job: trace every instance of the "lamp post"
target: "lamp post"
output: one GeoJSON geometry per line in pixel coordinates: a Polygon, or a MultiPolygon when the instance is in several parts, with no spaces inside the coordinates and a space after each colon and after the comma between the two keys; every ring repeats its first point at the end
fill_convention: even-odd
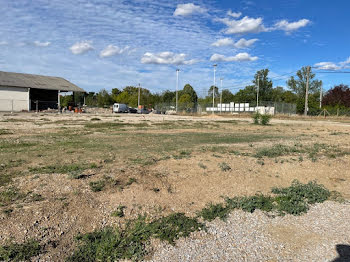
{"type": "Polygon", "coordinates": [[[176,78],[177,76],[176,81],[176,114],[178,111],[178,86],[179,78],[178,80],[179,76],[179,73],[180,69],[176,69],[176,78]]]}
{"type": "MultiPolygon", "coordinates": [[[[257,106],[256,104],[257,108],[259,105],[259,82],[260,76],[258,73],[258,75],[257,84],[258,82],[257,87],[257,106]]],[[[258,110],[258,108],[256,109],[258,110]]]]}
{"type": "Polygon", "coordinates": [[[215,75],[216,77],[216,70],[217,64],[215,64],[213,65],[214,71],[214,84],[212,92],[213,90],[213,107],[212,111],[213,109],[213,115],[214,113],[215,99],[215,92],[216,80],[215,75]]]}

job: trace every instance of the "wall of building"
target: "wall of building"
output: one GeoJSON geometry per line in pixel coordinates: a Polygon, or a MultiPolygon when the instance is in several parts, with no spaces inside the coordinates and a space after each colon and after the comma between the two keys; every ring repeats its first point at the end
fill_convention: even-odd
{"type": "Polygon", "coordinates": [[[12,111],[16,112],[23,111],[28,111],[29,109],[29,93],[28,88],[7,87],[1,86],[0,89],[0,111],[12,111]]]}

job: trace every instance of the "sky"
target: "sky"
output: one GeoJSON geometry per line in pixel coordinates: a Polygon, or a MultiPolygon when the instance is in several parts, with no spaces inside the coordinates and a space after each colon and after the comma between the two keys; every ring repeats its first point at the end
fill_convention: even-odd
{"type": "Polygon", "coordinates": [[[350,74],[332,73],[324,73],[324,71],[350,71],[350,35],[347,29],[350,25],[350,1],[346,0],[236,0],[219,1],[133,0],[0,0],[0,9],[2,13],[0,21],[0,71],[27,73],[62,77],[88,91],[97,92],[102,89],[122,88],[129,85],[139,85],[154,92],[176,89],[176,69],[180,69],[179,82],[180,88],[187,83],[192,85],[200,96],[204,96],[214,81],[213,65],[217,63],[216,72],[216,85],[220,87],[222,78],[223,87],[234,92],[250,84],[256,71],[265,68],[269,69],[274,86],[286,86],[286,80],[303,66],[311,65],[317,73],[316,78],[322,80],[326,90],[338,84],[350,84],[350,74]]]}

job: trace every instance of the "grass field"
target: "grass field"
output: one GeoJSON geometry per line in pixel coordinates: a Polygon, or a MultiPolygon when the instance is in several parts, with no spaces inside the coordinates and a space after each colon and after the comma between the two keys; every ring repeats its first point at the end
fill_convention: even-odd
{"type": "MultiPolygon", "coordinates": [[[[176,240],[178,236],[185,236],[202,225],[189,219],[204,211],[207,216],[216,217],[225,216],[230,205],[224,205],[224,198],[247,197],[262,194],[267,198],[242,198],[234,205],[244,210],[245,201],[267,201],[272,211],[281,200],[271,200],[269,196],[273,187],[289,187],[295,179],[303,183],[315,180],[330,191],[337,191],[336,197],[350,200],[349,173],[347,168],[350,164],[350,128],[346,122],[334,122],[279,120],[266,126],[254,125],[250,119],[234,119],[226,117],[192,117],[149,115],[145,116],[119,115],[88,115],[19,114],[0,116],[0,219],[0,245],[7,245],[9,240],[19,243],[36,240],[41,248],[34,242],[28,242],[35,247],[33,256],[42,253],[43,259],[64,260],[72,254],[76,246],[74,236],[104,229],[101,239],[112,237],[109,226],[124,225],[133,218],[150,232],[147,236],[162,239],[158,223],[172,223],[174,214],[185,214],[177,216],[189,227],[175,232],[169,242],[176,240]],[[140,215],[147,217],[147,221],[142,221],[140,215]]],[[[144,249],[138,249],[138,255],[143,256],[144,249]]],[[[121,235],[117,235],[116,241],[120,241],[121,235]]],[[[95,244],[89,248],[97,248],[95,244]]]]}

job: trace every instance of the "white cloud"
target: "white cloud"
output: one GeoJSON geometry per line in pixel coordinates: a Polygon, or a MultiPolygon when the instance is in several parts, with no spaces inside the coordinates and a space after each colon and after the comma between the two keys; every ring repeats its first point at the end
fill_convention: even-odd
{"type": "Polygon", "coordinates": [[[238,53],[237,55],[228,57],[223,55],[217,54],[213,54],[210,59],[210,61],[217,62],[236,62],[251,61],[255,61],[259,58],[256,56],[252,57],[250,54],[246,53],[238,53]]]}
{"type": "Polygon", "coordinates": [[[241,12],[232,12],[230,9],[227,13],[227,15],[228,15],[235,18],[239,18],[242,14],[241,12]]]}
{"type": "Polygon", "coordinates": [[[240,39],[236,42],[229,38],[222,38],[224,39],[220,39],[213,43],[212,46],[218,47],[225,46],[232,46],[239,49],[243,48],[247,48],[254,44],[259,39],[253,39],[247,40],[243,38],[240,39]]]}
{"type": "Polygon", "coordinates": [[[163,52],[155,54],[148,52],[146,52],[141,59],[142,64],[157,64],[186,65],[191,65],[197,62],[198,61],[194,59],[190,60],[186,60],[186,54],[180,53],[182,54],[176,54],[172,52],[163,52]]]}
{"type": "Polygon", "coordinates": [[[220,39],[210,45],[217,47],[225,46],[229,46],[234,45],[234,41],[232,39],[228,38],[222,38],[224,39],[220,39]]]}
{"type": "Polygon", "coordinates": [[[233,45],[237,48],[245,48],[249,47],[255,43],[255,42],[259,40],[257,39],[253,39],[247,40],[243,38],[240,39],[233,45]]]}
{"type": "Polygon", "coordinates": [[[129,46],[127,46],[123,48],[121,48],[117,46],[112,45],[108,45],[105,49],[100,52],[100,57],[103,58],[122,54],[129,50],[129,46]]]}
{"type": "Polygon", "coordinates": [[[227,18],[217,20],[223,23],[228,27],[225,31],[226,34],[237,34],[252,33],[256,33],[268,31],[268,30],[263,24],[263,20],[261,17],[257,18],[251,18],[247,16],[246,16],[239,20],[231,20],[227,18]]]}
{"type": "Polygon", "coordinates": [[[279,30],[277,29],[282,30],[287,32],[291,32],[303,27],[308,26],[306,25],[310,24],[310,20],[306,19],[301,19],[301,20],[294,22],[289,22],[286,20],[282,20],[276,23],[275,22],[274,29],[279,30]]]}
{"type": "Polygon", "coordinates": [[[7,45],[9,43],[5,41],[0,41],[0,46],[3,45],[7,45]]]}
{"type": "Polygon", "coordinates": [[[81,41],[76,43],[72,46],[70,48],[71,52],[76,55],[85,53],[89,51],[94,49],[91,41],[81,41]]]}
{"type": "Polygon", "coordinates": [[[207,11],[206,9],[192,3],[188,3],[186,4],[178,4],[176,10],[174,11],[173,16],[187,16],[193,13],[203,13],[207,11]]]}
{"type": "Polygon", "coordinates": [[[337,70],[349,68],[350,61],[350,57],[346,60],[338,63],[330,62],[321,62],[314,64],[314,67],[321,70],[337,70]]]}
{"type": "Polygon", "coordinates": [[[46,42],[34,41],[34,45],[40,47],[46,47],[50,45],[52,43],[50,42],[46,42]]]}
{"type": "Polygon", "coordinates": [[[317,69],[326,70],[337,70],[341,68],[342,67],[337,66],[335,63],[331,62],[321,62],[317,63],[313,66],[316,67],[317,69]]]}

